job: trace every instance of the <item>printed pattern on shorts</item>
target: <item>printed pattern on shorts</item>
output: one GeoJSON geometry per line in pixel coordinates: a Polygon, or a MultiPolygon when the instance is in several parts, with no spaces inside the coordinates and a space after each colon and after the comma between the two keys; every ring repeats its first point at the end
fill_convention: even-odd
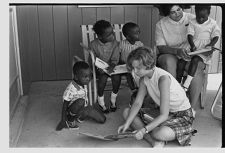
{"type": "Polygon", "coordinates": [[[194,119],[191,107],[190,109],[183,111],[176,112],[170,113],[171,116],[173,116],[162,125],[170,127],[175,133],[176,135],[176,137],[181,146],[186,146],[190,145],[191,137],[195,131],[192,127],[192,124],[194,119]]]}
{"type": "MultiPolygon", "coordinates": [[[[190,145],[191,137],[195,132],[196,134],[196,130],[192,128],[192,124],[194,119],[191,107],[190,109],[182,111],[174,112],[170,112],[170,116],[171,116],[168,120],[161,124],[161,126],[167,126],[171,128],[175,133],[177,139],[180,145],[185,146],[186,146],[190,145]]],[[[150,123],[144,119],[143,114],[144,113],[143,111],[139,111],[139,116],[145,124],[146,124],[150,123]]]]}

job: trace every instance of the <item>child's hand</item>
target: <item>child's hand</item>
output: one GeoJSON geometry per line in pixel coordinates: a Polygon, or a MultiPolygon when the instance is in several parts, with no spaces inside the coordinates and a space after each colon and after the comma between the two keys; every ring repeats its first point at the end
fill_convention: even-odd
{"type": "Polygon", "coordinates": [[[66,122],[61,120],[57,126],[56,129],[56,131],[59,131],[66,127],[67,127],[66,122]]]}
{"type": "Polygon", "coordinates": [[[206,45],[205,48],[212,48],[214,46],[210,43],[206,45]]]}
{"type": "Polygon", "coordinates": [[[104,73],[103,69],[98,68],[98,72],[101,74],[104,74],[105,72],[104,73]]]}
{"type": "Polygon", "coordinates": [[[109,66],[107,69],[107,70],[110,75],[113,71],[114,73],[114,66],[109,66]]]}
{"type": "Polygon", "coordinates": [[[197,49],[196,46],[193,46],[190,48],[191,52],[195,51],[197,49]]]}

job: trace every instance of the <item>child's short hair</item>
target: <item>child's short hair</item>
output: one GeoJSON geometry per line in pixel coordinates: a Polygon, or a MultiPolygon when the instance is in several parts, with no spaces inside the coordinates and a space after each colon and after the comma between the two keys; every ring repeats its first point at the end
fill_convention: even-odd
{"type": "Polygon", "coordinates": [[[110,22],[104,20],[100,20],[96,22],[93,27],[94,32],[98,35],[103,35],[105,29],[109,28],[107,27],[111,27],[111,26],[110,22]]]}
{"type": "Polygon", "coordinates": [[[210,15],[211,5],[203,4],[198,4],[200,5],[195,5],[195,13],[198,12],[202,11],[203,10],[207,10],[208,11],[208,15],[209,13],[210,15]]]}
{"type": "Polygon", "coordinates": [[[131,52],[128,56],[127,61],[127,67],[130,72],[133,69],[132,64],[133,61],[135,60],[142,61],[143,65],[147,67],[147,69],[152,69],[156,64],[156,55],[154,51],[152,49],[145,46],[146,47],[139,47],[131,52]]]}
{"type": "Polygon", "coordinates": [[[82,70],[90,69],[89,65],[87,65],[89,64],[83,61],[79,61],[75,63],[73,67],[73,72],[74,76],[80,73],[81,69],[82,70]]]}
{"type": "Polygon", "coordinates": [[[126,23],[122,28],[122,32],[125,37],[127,36],[129,32],[132,28],[139,27],[136,23],[130,22],[126,23]]]}

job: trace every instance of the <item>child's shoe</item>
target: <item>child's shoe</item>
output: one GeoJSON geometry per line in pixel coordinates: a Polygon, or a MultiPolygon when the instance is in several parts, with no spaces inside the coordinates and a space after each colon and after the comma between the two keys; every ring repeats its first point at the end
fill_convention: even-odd
{"type": "Polygon", "coordinates": [[[97,103],[99,107],[102,112],[107,114],[108,112],[109,114],[109,109],[104,106],[101,106],[97,101],[97,103]]]}
{"type": "Polygon", "coordinates": [[[70,122],[71,121],[66,121],[66,122],[68,129],[72,130],[76,130],[80,128],[79,127],[76,123],[76,121],[70,122]]]}
{"type": "Polygon", "coordinates": [[[80,116],[76,118],[76,121],[80,123],[82,123],[86,120],[80,117],[82,116],[80,116]]]}
{"type": "Polygon", "coordinates": [[[117,106],[116,105],[114,106],[113,107],[111,101],[110,104],[109,111],[111,112],[115,112],[117,110],[117,106]]]}

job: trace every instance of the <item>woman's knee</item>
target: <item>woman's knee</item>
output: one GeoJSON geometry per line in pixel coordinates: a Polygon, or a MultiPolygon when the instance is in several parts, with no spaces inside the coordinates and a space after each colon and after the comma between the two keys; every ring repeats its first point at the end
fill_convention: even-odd
{"type": "Polygon", "coordinates": [[[126,120],[128,116],[130,109],[131,108],[125,108],[123,112],[123,118],[126,120]]]}
{"type": "Polygon", "coordinates": [[[157,140],[164,141],[170,141],[175,139],[175,134],[173,130],[169,127],[165,126],[161,126],[161,127],[156,128],[152,131],[151,136],[157,140]]]}
{"type": "Polygon", "coordinates": [[[171,54],[162,54],[164,55],[160,55],[158,59],[158,64],[162,67],[176,67],[177,61],[177,57],[171,54]]]}

